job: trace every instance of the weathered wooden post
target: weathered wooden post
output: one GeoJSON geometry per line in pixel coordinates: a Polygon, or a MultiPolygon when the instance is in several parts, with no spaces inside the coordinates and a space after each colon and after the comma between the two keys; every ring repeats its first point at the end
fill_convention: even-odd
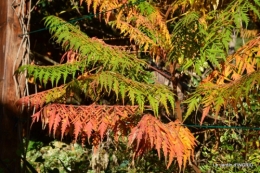
{"type": "MultiPolygon", "coordinates": [[[[24,82],[21,82],[21,77],[18,82],[14,80],[14,70],[19,66],[24,63],[24,58],[26,55],[26,42],[23,37],[18,36],[25,31],[24,21],[24,14],[29,13],[29,10],[26,10],[26,3],[28,6],[28,1],[22,0],[0,0],[0,172],[21,173],[21,134],[18,129],[19,125],[20,112],[15,105],[16,100],[23,95],[22,93],[24,89],[25,80],[24,82]],[[21,90],[17,89],[19,88],[24,88],[21,90]]],[[[27,39],[28,42],[28,36],[27,39]]]]}

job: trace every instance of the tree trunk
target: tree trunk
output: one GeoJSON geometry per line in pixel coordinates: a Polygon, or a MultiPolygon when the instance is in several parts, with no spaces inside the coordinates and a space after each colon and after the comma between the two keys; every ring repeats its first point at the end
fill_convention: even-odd
{"type": "MultiPolygon", "coordinates": [[[[15,105],[15,101],[20,97],[16,93],[17,88],[14,81],[13,76],[13,68],[16,68],[17,55],[21,41],[21,39],[18,35],[22,33],[22,30],[20,26],[19,20],[17,16],[12,8],[12,4],[13,0],[0,0],[0,172],[15,173],[20,173],[21,171],[21,140],[21,136],[18,129],[19,125],[19,111],[15,105]]],[[[19,4],[16,5],[19,6],[19,4]]]]}

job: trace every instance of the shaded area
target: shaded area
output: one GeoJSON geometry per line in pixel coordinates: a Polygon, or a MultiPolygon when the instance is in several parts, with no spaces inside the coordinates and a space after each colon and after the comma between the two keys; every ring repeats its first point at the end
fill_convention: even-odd
{"type": "Polygon", "coordinates": [[[13,107],[1,104],[0,107],[0,159],[0,172],[13,173],[20,172],[20,153],[19,148],[20,142],[18,132],[19,119],[17,118],[17,114],[13,111],[13,107]]]}

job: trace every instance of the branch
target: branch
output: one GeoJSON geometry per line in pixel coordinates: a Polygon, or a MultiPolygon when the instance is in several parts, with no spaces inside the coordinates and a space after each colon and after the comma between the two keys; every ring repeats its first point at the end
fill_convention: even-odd
{"type": "Polygon", "coordinates": [[[30,55],[38,57],[43,60],[47,61],[54,65],[58,65],[59,63],[53,60],[47,56],[43,55],[33,51],[30,51],[30,55]]]}
{"type": "Polygon", "coordinates": [[[30,14],[40,2],[42,0],[38,0],[34,6],[30,9],[30,14]]]}
{"type": "Polygon", "coordinates": [[[160,74],[164,77],[171,81],[172,77],[169,75],[158,69],[157,68],[150,65],[148,67],[154,70],[160,74]]]}

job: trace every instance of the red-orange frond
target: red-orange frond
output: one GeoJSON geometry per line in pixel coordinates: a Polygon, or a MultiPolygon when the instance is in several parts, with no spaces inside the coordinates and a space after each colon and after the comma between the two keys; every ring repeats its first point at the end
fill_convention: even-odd
{"type": "Polygon", "coordinates": [[[166,160],[166,163],[168,159],[167,169],[170,166],[174,158],[176,158],[180,168],[185,167],[184,163],[186,164],[187,160],[194,156],[192,154],[196,144],[195,139],[191,133],[187,128],[183,127],[179,121],[168,123],[170,124],[164,124],[153,116],[148,114],[143,116],[143,117],[139,122],[136,127],[133,128],[129,136],[129,141],[128,145],[133,147],[135,151],[135,155],[138,156],[142,155],[145,151],[153,149],[153,148],[157,150],[160,159],[160,154],[161,150],[162,150],[166,160]]]}
{"type": "Polygon", "coordinates": [[[118,132],[126,134],[126,129],[127,119],[132,115],[136,114],[138,110],[138,106],[118,106],[98,105],[94,104],[87,106],[78,106],[59,104],[49,104],[36,113],[32,116],[33,120],[33,123],[37,121],[41,118],[44,127],[48,125],[50,135],[52,132],[55,136],[56,131],[60,131],[61,135],[61,138],[63,138],[64,134],[71,124],[73,124],[74,132],[74,136],[76,140],[80,133],[84,133],[88,138],[88,142],[94,131],[95,134],[99,134],[99,137],[102,141],[108,128],[114,131],[115,138],[119,138],[116,136],[118,132]]]}
{"type": "Polygon", "coordinates": [[[20,98],[22,99],[17,100],[16,104],[20,106],[23,105],[28,106],[26,105],[30,105],[30,107],[35,107],[36,109],[37,110],[42,107],[45,105],[43,104],[48,104],[48,103],[58,99],[65,95],[66,93],[65,85],[58,87],[48,90],[44,91],[34,94],[24,97],[20,98]]]}

